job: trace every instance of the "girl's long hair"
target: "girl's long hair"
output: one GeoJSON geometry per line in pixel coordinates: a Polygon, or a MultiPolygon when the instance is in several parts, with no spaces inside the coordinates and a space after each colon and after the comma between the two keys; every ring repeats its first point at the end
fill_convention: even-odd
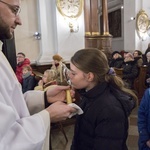
{"type": "Polygon", "coordinates": [[[77,67],[79,69],[86,73],[92,72],[94,75],[94,81],[98,83],[106,81],[108,83],[115,88],[127,94],[132,96],[136,101],[137,99],[137,97],[134,92],[130,89],[126,88],[124,83],[122,79],[116,75],[109,74],[110,67],[109,67],[107,58],[105,54],[100,50],[95,48],[85,48],[87,49],[82,49],[78,51],[73,55],[71,59],[71,63],[77,67]]]}

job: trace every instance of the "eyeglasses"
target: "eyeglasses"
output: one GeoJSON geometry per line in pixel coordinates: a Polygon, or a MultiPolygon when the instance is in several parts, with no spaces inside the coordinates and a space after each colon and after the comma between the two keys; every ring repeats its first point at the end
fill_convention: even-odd
{"type": "Polygon", "coordinates": [[[23,56],[16,56],[16,58],[26,58],[23,56]]]}
{"type": "Polygon", "coordinates": [[[15,16],[18,16],[21,11],[21,8],[20,7],[16,5],[12,5],[0,0],[0,2],[8,6],[9,8],[12,12],[13,14],[14,12],[15,16]]]}

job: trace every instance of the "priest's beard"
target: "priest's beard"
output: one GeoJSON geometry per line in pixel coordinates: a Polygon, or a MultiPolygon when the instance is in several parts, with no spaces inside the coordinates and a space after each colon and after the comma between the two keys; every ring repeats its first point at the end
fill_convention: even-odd
{"type": "Polygon", "coordinates": [[[9,26],[5,23],[1,16],[0,17],[0,40],[5,39],[10,39],[14,36],[13,35],[10,31],[10,30],[9,26]]]}

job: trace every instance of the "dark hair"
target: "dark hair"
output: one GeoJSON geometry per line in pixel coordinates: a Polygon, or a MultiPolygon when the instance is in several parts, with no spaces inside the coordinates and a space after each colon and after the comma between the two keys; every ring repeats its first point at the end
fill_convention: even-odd
{"type": "Polygon", "coordinates": [[[104,81],[105,76],[109,70],[109,67],[107,59],[105,54],[99,50],[94,48],[92,49],[88,48],[90,49],[84,49],[77,51],[71,59],[71,61],[75,66],[81,70],[86,73],[91,72],[93,73],[95,77],[95,81],[97,82],[101,82],[104,81]]]}
{"type": "Polygon", "coordinates": [[[138,55],[142,55],[142,52],[139,50],[137,50],[133,51],[138,53],[138,55]]]}
{"type": "Polygon", "coordinates": [[[112,53],[112,57],[116,54],[117,54],[121,55],[119,51],[115,51],[113,52],[112,53]]]}
{"type": "Polygon", "coordinates": [[[77,68],[86,73],[92,72],[94,74],[94,78],[95,82],[103,82],[105,81],[110,84],[114,87],[123,92],[128,94],[132,96],[136,99],[137,99],[136,95],[129,89],[125,87],[123,80],[119,77],[115,75],[108,74],[110,68],[108,64],[108,61],[106,56],[101,50],[94,48],[85,48],[87,49],[82,49],[78,51],[73,55],[71,59],[71,63],[77,67],[77,68]]]}
{"type": "Polygon", "coordinates": [[[19,54],[25,57],[25,54],[21,52],[19,52],[18,54],[17,52],[17,56],[19,54]]]}

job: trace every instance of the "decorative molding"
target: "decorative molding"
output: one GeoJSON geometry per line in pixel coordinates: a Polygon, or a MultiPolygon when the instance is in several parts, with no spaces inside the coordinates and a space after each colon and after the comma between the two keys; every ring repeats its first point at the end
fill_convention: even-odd
{"type": "Polygon", "coordinates": [[[57,0],[57,6],[58,10],[61,14],[62,16],[70,18],[77,18],[81,15],[83,8],[83,0],[57,0]]]}
{"type": "Polygon", "coordinates": [[[138,35],[142,40],[146,40],[146,39],[148,35],[148,30],[150,25],[150,21],[147,14],[144,10],[141,9],[137,15],[136,18],[136,27],[138,35]]]}
{"type": "Polygon", "coordinates": [[[137,13],[136,26],[138,31],[144,33],[146,32],[149,25],[149,23],[148,16],[144,10],[140,10],[138,14],[137,13]]]}
{"type": "Polygon", "coordinates": [[[57,8],[59,12],[64,18],[64,19],[67,23],[70,29],[70,32],[75,33],[77,33],[79,31],[79,27],[78,22],[77,20],[80,15],[81,15],[83,8],[83,0],[57,0],[57,4],[56,2],[57,8]]]}

